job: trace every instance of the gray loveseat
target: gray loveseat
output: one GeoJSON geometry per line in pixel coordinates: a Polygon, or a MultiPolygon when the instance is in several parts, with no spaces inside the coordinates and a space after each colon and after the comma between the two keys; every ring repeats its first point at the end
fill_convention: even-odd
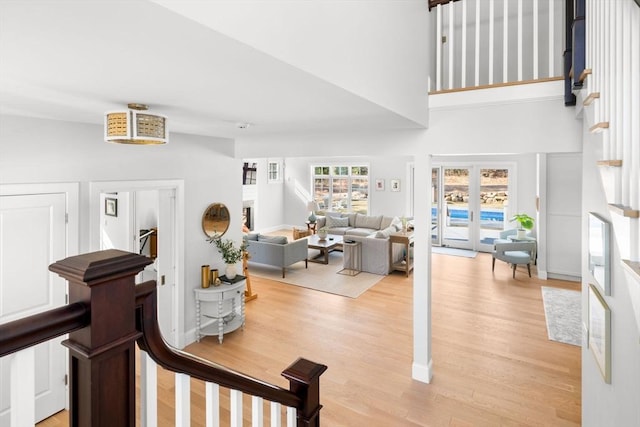
{"type": "Polygon", "coordinates": [[[386,276],[391,270],[391,258],[394,263],[401,261],[405,255],[402,245],[391,245],[389,241],[389,235],[402,229],[401,221],[398,217],[370,216],[359,214],[329,214],[329,216],[317,216],[317,230],[326,226],[328,234],[342,235],[345,240],[361,242],[361,270],[367,272],[386,276]],[[392,252],[390,257],[390,248],[392,252]]]}
{"type": "Polygon", "coordinates": [[[289,242],[285,236],[267,236],[256,233],[251,233],[243,237],[247,245],[247,251],[250,255],[249,262],[269,265],[282,268],[282,276],[284,279],[286,267],[300,261],[305,261],[305,269],[308,265],[307,261],[308,253],[308,243],[307,239],[301,239],[289,242]]]}

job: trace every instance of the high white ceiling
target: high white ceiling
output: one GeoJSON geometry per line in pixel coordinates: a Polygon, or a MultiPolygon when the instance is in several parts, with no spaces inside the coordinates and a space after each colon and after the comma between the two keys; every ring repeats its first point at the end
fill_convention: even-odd
{"type": "Polygon", "coordinates": [[[124,1],[70,0],[62,1],[0,0],[0,114],[19,115],[98,124],[102,123],[104,112],[122,108],[129,102],[149,104],[152,112],[169,115],[171,131],[193,134],[230,137],[289,132],[368,130],[419,127],[414,122],[391,111],[149,1],[137,0],[124,1]],[[251,123],[247,130],[238,129],[237,123],[251,123]]]}

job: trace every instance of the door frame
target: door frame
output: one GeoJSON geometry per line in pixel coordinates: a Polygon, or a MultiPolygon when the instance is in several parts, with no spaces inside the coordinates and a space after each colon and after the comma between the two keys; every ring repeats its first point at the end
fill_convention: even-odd
{"type": "Polygon", "coordinates": [[[174,258],[175,272],[175,283],[173,295],[173,306],[175,330],[175,342],[171,344],[178,348],[184,348],[185,344],[184,319],[184,291],[185,281],[184,258],[184,180],[145,180],[143,181],[94,181],[89,183],[90,189],[90,197],[89,201],[90,211],[90,247],[92,251],[100,250],[100,214],[102,207],[100,201],[100,194],[111,192],[134,192],[140,190],[174,190],[175,194],[174,242],[175,246],[174,258]]]}
{"type": "MultiPolygon", "coordinates": [[[[478,251],[490,251],[491,249],[480,242],[480,205],[479,196],[480,186],[479,171],[483,169],[509,169],[509,182],[508,187],[509,197],[508,202],[511,210],[518,205],[517,200],[517,162],[511,161],[482,161],[440,162],[434,161],[432,164],[432,169],[436,168],[440,169],[439,174],[439,181],[438,220],[438,242],[432,242],[434,246],[440,245],[444,245],[444,239],[443,226],[445,221],[442,215],[446,215],[444,203],[444,182],[442,170],[445,168],[464,168],[470,170],[469,183],[469,209],[474,212],[474,220],[469,226],[469,244],[463,248],[478,251]]],[[[510,228],[507,225],[508,219],[506,215],[504,219],[504,229],[510,228]]]]}
{"type": "MultiPolygon", "coordinates": [[[[75,256],[79,254],[79,237],[80,209],[79,191],[80,185],[77,181],[62,183],[35,183],[13,184],[0,184],[0,196],[25,196],[45,194],[59,194],[61,193],[65,195],[66,222],[65,239],[65,257],[75,256]]],[[[65,385],[65,409],[69,410],[69,400],[68,385],[65,385]]],[[[68,368],[68,364],[65,364],[65,374],[69,375],[68,368]]],[[[68,361],[68,349],[64,348],[65,356],[68,361]]],[[[68,296],[68,287],[65,292],[68,296]]]]}

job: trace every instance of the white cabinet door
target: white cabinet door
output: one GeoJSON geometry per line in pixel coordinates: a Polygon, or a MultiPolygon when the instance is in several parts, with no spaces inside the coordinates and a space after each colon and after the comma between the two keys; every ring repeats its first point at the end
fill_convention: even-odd
{"type": "MultiPolygon", "coordinates": [[[[48,265],[66,257],[66,246],[65,193],[10,196],[0,196],[0,323],[4,323],[51,309],[65,304],[66,282],[56,274],[49,272],[48,265]]],[[[64,409],[66,397],[64,380],[66,369],[66,350],[60,343],[62,337],[36,346],[35,359],[36,422],[64,409]]],[[[9,372],[9,356],[0,360],[0,425],[9,426],[10,407],[9,372]]]]}

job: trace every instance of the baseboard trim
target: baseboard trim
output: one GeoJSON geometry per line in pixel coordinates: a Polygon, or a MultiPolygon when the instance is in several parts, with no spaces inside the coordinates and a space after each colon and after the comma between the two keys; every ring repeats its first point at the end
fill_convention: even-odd
{"type": "Polygon", "coordinates": [[[580,282],[582,281],[582,278],[579,276],[564,274],[548,273],[547,276],[551,279],[563,280],[567,281],[580,282]]]}
{"type": "Polygon", "coordinates": [[[432,359],[430,359],[427,365],[418,364],[414,362],[412,366],[412,378],[418,381],[429,384],[432,378],[432,359]]]}

